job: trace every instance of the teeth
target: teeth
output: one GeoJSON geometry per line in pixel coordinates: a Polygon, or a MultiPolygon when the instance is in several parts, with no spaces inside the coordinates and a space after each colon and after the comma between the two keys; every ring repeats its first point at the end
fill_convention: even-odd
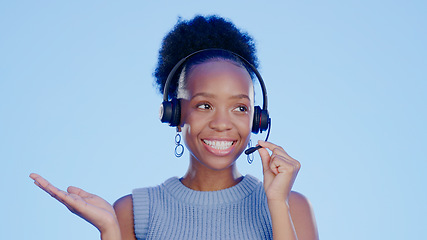
{"type": "Polygon", "coordinates": [[[233,141],[217,141],[203,140],[206,144],[213,148],[221,150],[228,149],[233,143],[233,141]]]}

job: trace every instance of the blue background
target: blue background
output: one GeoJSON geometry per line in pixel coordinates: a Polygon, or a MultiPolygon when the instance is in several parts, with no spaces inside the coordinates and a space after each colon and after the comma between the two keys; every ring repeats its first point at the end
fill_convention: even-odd
{"type": "MultiPolygon", "coordinates": [[[[188,150],[183,158],[177,159],[173,156],[175,130],[159,122],[157,113],[162,97],[153,89],[152,78],[162,37],[173,27],[179,16],[188,19],[197,14],[218,14],[232,20],[237,26],[251,34],[257,42],[260,70],[267,86],[272,126],[270,140],[284,147],[290,155],[303,163],[294,188],[312,200],[321,239],[427,239],[426,150],[427,54],[426,1],[338,1],[326,0],[321,1],[37,1],[0,1],[0,156],[1,162],[0,239],[96,239],[100,236],[94,227],[70,213],[67,209],[36,187],[28,177],[31,172],[39,173],[61,188],[74,185],[99,195],[112,203],[135,188],[159,184],[171,176],[183,176],[188,165],[188,150]]],[[[262,179],[260,160],[257,155],[254,164],[248,165],[244,156],[237,161],[242,174],[250,173],[262,179]]],[[[264,133],[252,138],[265,138],[264,133]]]]}

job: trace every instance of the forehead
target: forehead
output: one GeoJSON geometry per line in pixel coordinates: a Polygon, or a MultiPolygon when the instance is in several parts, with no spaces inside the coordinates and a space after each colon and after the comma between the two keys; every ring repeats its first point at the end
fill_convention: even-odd
{"type": "Polygon", "coordinates": [[[226,92],[237,94],[245,94],[252,95],[253,89],[253,85],[251,77],[246,69],[229,60],[214,60],[195,65],[191,68],[186,78],[186,89],[192,95],[201,92],[217,93],[226,92]]]}

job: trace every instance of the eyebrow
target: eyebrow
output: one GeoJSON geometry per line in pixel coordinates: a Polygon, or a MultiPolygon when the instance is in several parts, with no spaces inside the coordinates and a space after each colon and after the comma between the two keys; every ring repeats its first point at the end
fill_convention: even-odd
{"type": "MultiPolygon", "coordinates": [[[[200,92],[202,93],[197,93],[191,97],[191,100],[195,98],[200,96],[203,97],[211,98],[215,98],[215,95],[213,94],[208,93],[204,92],[200,92]]],[[[237,94],[239,95],[234,95],[229,98],[231,99],[246,99],[250,100],[249,96],[245,94],[237,94]]]]}

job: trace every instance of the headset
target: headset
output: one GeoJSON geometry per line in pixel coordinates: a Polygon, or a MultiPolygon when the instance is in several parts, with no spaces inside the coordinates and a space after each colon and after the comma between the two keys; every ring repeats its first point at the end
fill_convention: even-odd
{"type": "MultiPolygon", "coordinates": [[[[263,106],[262,110],[259,106],[254,106],[254,117],[251,131],[256,134],[263,131],[268,130],[267,136],[265,141],[267,141],[270,132],[271,124],[271,120],[267,108],[268,103],[267,96],[266,88],[263,80],[260,74],[256,68],[247,60],[238,54],[228,50],[222,49],[212,48],[208,48],[210,49],[205,49],[194,52],[187,56],[181,59],[173,68],[169,74],[165,83],[163,94],[163,101],[160,107],[160,115],[159,117],[162,123],[166,123],[173,127],[180,125],[181,111],[180,100],[174,97],[170,100],[168,99],[169,91],[169,87],[178,69],[179,69],[190,59],[196,55],[201,53],[212,52],[224,52],[232,55],[236,57],[242,61],[247,67],[249,67],[256,76],[260,84],[262,92],[263,98],[263,106]]],[[[252,147],[245,151],[247,155],[261,148],[261,145],[256,147],[252,147]]]]}

